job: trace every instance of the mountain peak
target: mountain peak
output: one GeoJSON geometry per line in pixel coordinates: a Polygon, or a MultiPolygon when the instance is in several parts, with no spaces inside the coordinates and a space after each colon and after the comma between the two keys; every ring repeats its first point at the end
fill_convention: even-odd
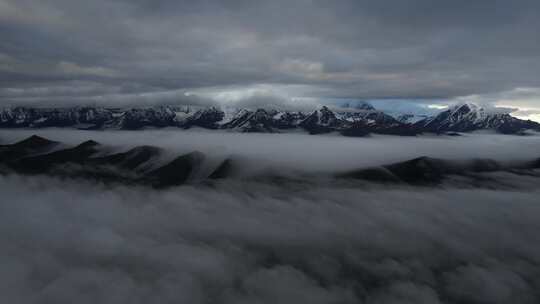
{"type": "MultiPolygon", "coordinates": [[[[186,129],[193,127],[200,127],[208,129],[233,129],[244,132],[274,132],[302,128],[313,134],[344,130],[352,127],[368,129],[370,133],[393,134],[411,133],[432,132],[466,132],[483,129],[490,129],[503,133],[517,133],[529,129],[540,130],[540,124],[516,118],[495,108],[485,108],[473,103],[462,103],[449,107],[434,117],[403,115],[394,117],[382,111],[376,110],[368,103],[362,102],[348,105],[335,113],[328,105],[322,105],[317,109],[309,113],[283,111],[275,109],[222,109],[215,107],[198,107],[198,109],[175,107],[133,108],[123,110],[115,109],[84,107],[68,108],[17,108],[0,110],[0,128],[26,128],[67,127],[81,129],[138,129],[147,128],[178,127],[186,129]]],[[[362,134],[361,129],[357,134],[362,134]]]]}
{"type": "Polygon", "coordinates": [[[88,140],[78,145],[77,148],[90,148],[95,147],[100,145],[99,143],[93,140],[88,140]]]}
{"type": "Polygon", "coordinates": [[[55,143],[57,142],[55,142],[39,136],[37,135],[33,135],[23,140],[16,143],[15,145],[21,147],[33,147],[44,146],[55,143]]]}
{"type": "Polygon", "coordinates": [[[535,129],[540,130],[540,124],[529,122],[515,118],[508,114],[486,109],[475,103],[461,103],[451,107],[432,118],[423,120],[417,123],[416,126],[429,132],[466,132],[484,129],[490,129],[502,133],[519,133],[527,129],[535,129]]]}
{"type": "Polygon", "coordinates": [[[472,112],[477,113],[481,113],[485,112],[485,109],[479,105],[474,103],[459,103],[449,108],[450,111],[454,113],[458,112],[459,113],[470,113],[472,112]]]}

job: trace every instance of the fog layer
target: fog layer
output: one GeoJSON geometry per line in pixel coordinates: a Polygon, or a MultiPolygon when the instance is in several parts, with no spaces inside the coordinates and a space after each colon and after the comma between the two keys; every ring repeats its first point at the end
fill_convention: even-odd
{"type": "Polygon", "coordinates": [[[60,129],[42,129],[38,130],[0,130],[0,144],[13,143],[34,134],[65,143],[75,145],[85,140],[91,139],[107,145],[121,147],[131,147],[139,145],[151,145],[161,147],[173,152],[188,153],[197,150],[211,156],[225,157],[236,156],[257,161],[249,165],[273,165],[305,171],[340,171],[361,167],[386,164],[422,156],[450,159],[489,158],[500,161],[513,160],[530,160],[540,157],[540,135],[522,136],[491,134],[466,134],[457,137],[443,136],[426,136],[410,137],[388,136],[374,136],[366,138],[349,138],[331,134],[312,136],[305,134],[242,134],[219,131],[165,129],[140,131],[83,131],[60,129]]]}
{"type": "Polygon", "coordinates": [[[114,188],[51,179],[12,176],[0,178],[2,201],[0,205],[0,302],[6,303],[426,303],[537,303],[540,299],[540,251],[538,191],[521,192],[445,189],[431,190],[336,187],[299,188],[293,189],[266,184],[229,181],[208,186],[185,186],[164,191],[122,187],[114,188]]]}
{"type": "MultiPolygon", "coordinates": [[[[110,185],[40,176],[28,177],[12,174],[0,177],[0,303],[353,303],[538,303],[540,299],[540,216],[538,168],[526,172],[502,171],[477,174],[477,186],[466,176],[451,176],[432,188],[400,185],[373,185],[359,180],[312,179],[308,173],[304,180],[286,182],[278,179],[231,179],[208,181],[160,190],[145,187],[110,185]]],[[[246,167],[273,165],[306,171],[345,170],[403,160],[424,155],[449,159],[492,158],[502,161],[539,158],[540,137],[469,134],[458,137],[394,137],[346,138],[339,136],[312,136],[301,134],[244,134],[217,132],[167,130],[96,132],[51,129],[47,130],[1,130],[2,143],[16,142],[33,133],[68,144],[77,144],[89,138],[122,150],[138,145],[154,145],[173,152],[188,152],[199,150],[207,155],[224,157],[234,155],[255,161],[239,163],[246,167]]]]}

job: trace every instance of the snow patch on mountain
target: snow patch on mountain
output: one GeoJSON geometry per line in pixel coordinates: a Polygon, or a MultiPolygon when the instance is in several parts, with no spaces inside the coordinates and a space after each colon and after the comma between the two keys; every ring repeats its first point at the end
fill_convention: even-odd
{"type": "Polygon", "coordinates": [[[376,109],[366,102],[353,108],[331,108],[324,106],[309,113],[286,111],[274,108],[259,108],[255,109],[226,107],[176,106],[163,106],[147,108],[115,109],[84,107],[51,109],[18,107],[0,110],[0,127],[13,128],[69,127],[83,129],[124,129],[133,130],[147,128],[175,127],[187,129],[193,127],[200,127],[210,129],[226,129],[244,132],[264,132],[269,133],[295,129],[304,130],[312,134],[327,133],[336,131],[349,136],[364,136],[370,133],[405,135],[412,135],[424,132],[466,132],[486,129],[509,134],[520,133],[527,129],[540,130],[540,123],[518,119],[503,111],[483,107],[470,103],[453,106],[432,117],[424,115],[404,114],[396,116],[376,109]]]}

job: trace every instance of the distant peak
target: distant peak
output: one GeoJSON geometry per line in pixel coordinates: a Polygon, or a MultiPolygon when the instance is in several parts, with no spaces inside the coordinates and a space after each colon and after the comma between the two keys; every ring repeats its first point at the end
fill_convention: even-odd
{"type": "Polygon", "coordinates": [[[40,136],[36,135],[31,135],[31,136],[24,140],[25,141],[40,141],[49,142],[49,140],[40,136]]]}
{"type": "Polygon", "coordinates": [[[464,103],[459,103],[453,106],[449,107],[449,111],[453,112],[468,113],[476,113],[480,117],[488,115],[509,114],[502,109],[489,105],[481,105],[476,103],[468,102],[462,102],[464,103]]]}
{"type": "Polygon", "coordinates": [[[42,146],[52,144],[57,142],[55,142],[50,140],[39,136],[37,135],[33,135],[21,141],[16,143],[15,145],[23,147],[31,147],[42,146]]]}
{"type": "Polygon", "coordinates": [[[459,103],[450,107],[449,110],[454,111],[459,110],[468,111],[466,112],[473,110],[481,108],[477,105],[473,103],[459,103]]]}
{"type": "Polygon", "coordinates": [[[101,145],[97,142],[93,140],[88,140],[78,145],[77,147],[82,148],[93,147],[101,145]]]}

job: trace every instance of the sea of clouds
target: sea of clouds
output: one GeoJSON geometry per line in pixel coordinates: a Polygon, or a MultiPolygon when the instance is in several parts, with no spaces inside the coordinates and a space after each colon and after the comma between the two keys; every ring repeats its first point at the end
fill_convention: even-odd
{"type": "Polygon", "coordinates": [[[39,177],[0,177],[2,200],[0,207],[0,301],[4,303],[506,303],[537,303],[540,298],[540,223],[539,191],[502,191],[471,189],[441,189],[326,187],[291,188],[254,182],[226,181],[208,186],[185,186],[162,191],[141,188],[113,187],[39,177]]]}
{"type": "MultiPolygon", "coordinates": [[[[234,179],[159,190],[129,186],[110,186],[75,180],[63,180],[46,177],[0,176],[0,303],[538,303],[540,299],[540,211],[538,182],[534,177],[497,173],[492,176],[516,187],[486,189],[457,187],[451,182],[432,188],[344,183],[284,184],[267,181],[234,179]]],[[[334,136],[262,135],[158,131],[136,132],[92,132],[39,130],[39,135],[69,143],[76,143],[89,138],[111,145],[153,144],[167,148],[242,155],[315,170],[340,170],[346,166],[367,165],[423,155],[460,158],[481,156],[507,160],[538,156],[538,138],[495,135],[470,135],[456,138],[436,137],[414,138],[382,137],[351,139],[334,136]]],[[[1,131],[0,136],[6,142],[18,140],[32,131],[1,131]]]]}
{"type": "Polygon", "coordinates": [[[451,159],[490,158],[500,161],[529,160],[540,157],[540,134],[522,136],[482,133],[459,136],[423,136],[411,137],[376,135],[363,138],[349,138],[337,134],[317,135],[308,135],[304,133],[263,134],[259,133],[241,133],[222,131],[211,131],[202,129],[184,130],[173,128],[136,131],[88,131],[51,128],[53,129],[0,129],[0,144],[13,143],[35,134],[71,145],[77,145],[83,141],[92,139],[102,144],[123,149],[139,145],[150,145],[163,148],[167,151],[175,153],[187,153],[197,150],[206,154],[210,157],[240,157],[246,160],[253,160],[251,166],[273,166],[304,171],[330,171],[349,170],[361,167],[380,165],[406,160],[422,156],[451,159]]]}

